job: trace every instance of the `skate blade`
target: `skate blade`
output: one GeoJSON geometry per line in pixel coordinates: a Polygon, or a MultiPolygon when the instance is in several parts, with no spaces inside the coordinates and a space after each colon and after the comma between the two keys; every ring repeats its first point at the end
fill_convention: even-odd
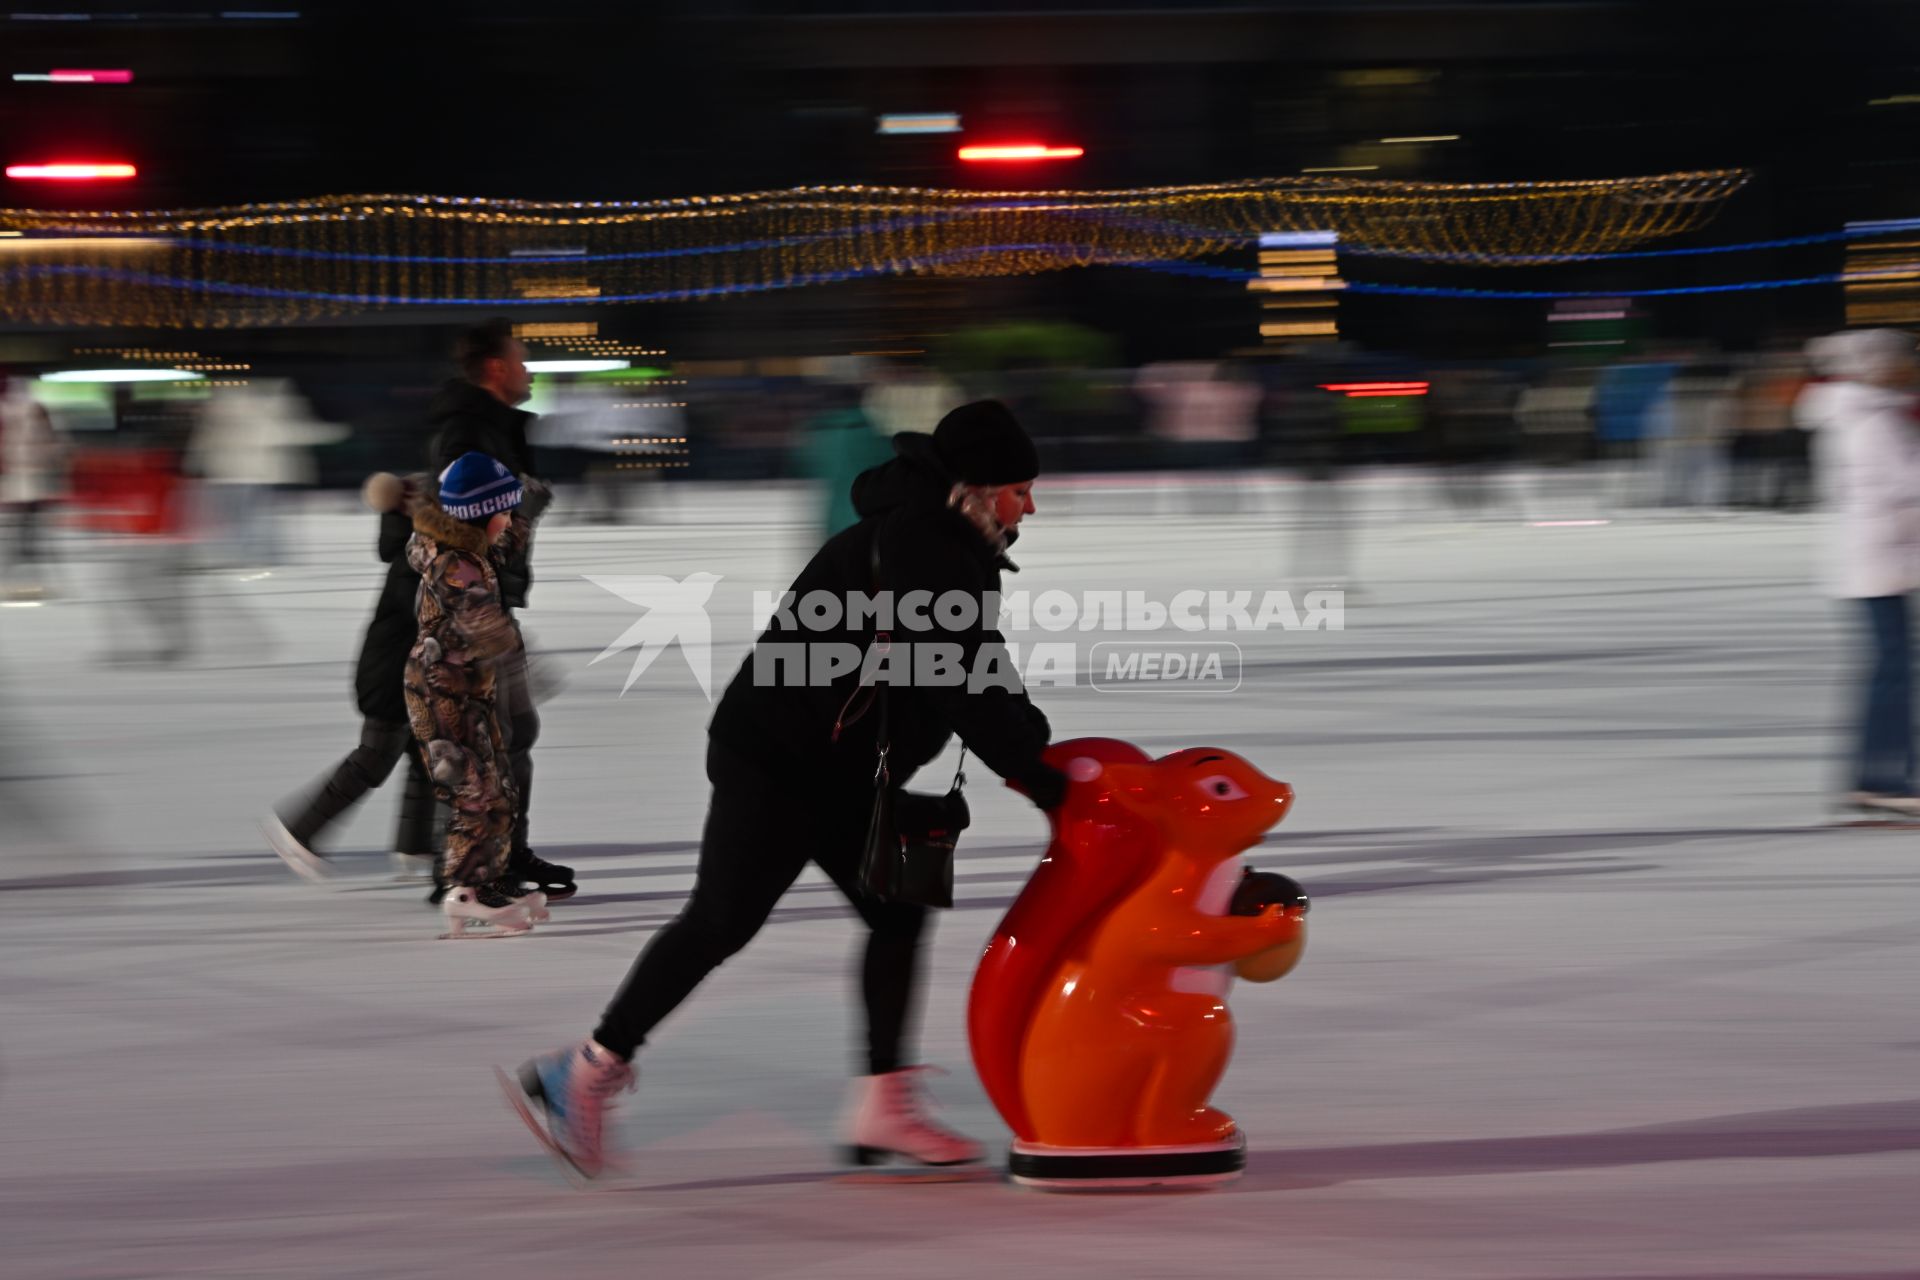
{"type": "Polygon", "coordinates": [[[917,1185],[963,1183],[987,1183],[1002,1181],[1004,1176],[1000,1169],[979,1165],[944,1166],[904,1165],[903,1166],[863,1168],[835,1175],[830,1181],[843,1185],[917,1185]]]}
{"type": "Polygon", "coordinates": [[[1920,818],[1860,816],[1835,819],[1830,825],[1837,828],[1896,830],[1920,830],[1920,818]]]}
{"type": "Polygon", "coordinates": [[[495,1066],[494,1071],[498,1083],[510,1106],[544,1149],[553,1157],[567,1180],[577,1188],[586,1189],[591,1183],[591,1178],[552,1137],[546,1126],[535,1113],[517,1079],[505,1069],[495,1066]]]}
{"type": "Polygon", "coordinates": [[[531,925],[517,928],[504,928],[489,926],[470,927],[465,929],[450,930],[439,935],[440,940],[494,939],[526,936],[532,933],[531,925]]]}

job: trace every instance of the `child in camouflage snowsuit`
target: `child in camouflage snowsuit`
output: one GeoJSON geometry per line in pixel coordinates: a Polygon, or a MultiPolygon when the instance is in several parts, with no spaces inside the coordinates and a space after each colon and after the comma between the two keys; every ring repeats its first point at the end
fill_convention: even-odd
{"type": "Polygon", "coordinates": [[[521,634],[501,603],[495,559],[526,540],[530,524],[520,507],[524,491],[518,476],[487,454],[469,453],[456,460],[441,477],[439,503],[426,498],[416,504],[407,558],[422,580],[417,603],[419,634],[405,667],[404,695],[413,735],[422,745],[435,790],[452,806],[439,877],[443,885],[492,889],[505,873],[518,800],[495,700],[495,665],[521,649],[521,634]]]}

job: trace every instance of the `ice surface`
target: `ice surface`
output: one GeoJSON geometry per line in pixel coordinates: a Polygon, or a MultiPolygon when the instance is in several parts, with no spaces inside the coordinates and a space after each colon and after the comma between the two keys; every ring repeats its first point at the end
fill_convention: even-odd
{"type": "MultiPolygon", "coordinates": [[[[383,852],[398,794],[380,792],[331,840],[345,875],[333,892],[299,883],[263,847],[254,820],[355,743],[350,664],[379,580],[370,517],[317,503],[295,520],[299,562],[261,581],[201,577],[207,646],[183,669],[101,668],[104,574],[70,563],[57,602],[0,616],[6,755],[58,821],[52,835],[9,813],[0,889],[0,1274],[78,1280],[159,1276],[1183,1276],[1222,1273],[1370,1280],[1920,1276],[1920,833],[1826,828],[1855,658],[1853,620],[1810,588],[1817,522],[1792,517],[1624,517],[1603,526],[1453,520],[1405,479],[1364,491],[1345,632],[1242,635],[1247,677],[1238,694],[1042,691],[1057,733],[1122,735],[1156,751],[1210,743],[1242,752],[1298,789],[1297,811],[1256,860],[1299,877],[1315,897],[1312,947],[1293,978],[1233,993],[1241,1046],[1217,1097],[1252,1137],[1247,1177],[1202,1195],[1048,1196],[995,1183],[883,1187],[837,1184],[830,1153],[854,1036],[853,927],[830,886],[806,879],[759,938],[660,1030],[615,1129],[632,1171],[584,1193],[567,1185],[498,1098],[488,1068],[584,1035],[650,930],[672,915],[691,883],[706,703],[674,654],[621,697],[629,657],[587,665],[637,612],[579,575],[715,572],[716,683],[743,652],[751,589],[780,587],[803,557],[805,498],[782,488],[674,491],[635,529],[555,525],[541,533],[530,632],[567,670],[537,751],[536,847],[579,868],[584,891],[530,939],[447,945],[417,889],[388,882],[383,852]]],[[[1286,491],[1258,488],[1240,511],[1217,511],[1222,493],[1042,488],[1018,586],[1147,590],[1295,586],[1286,491]]],[[[955,1124],[1005,1142],[966,1061],[962,1006],[973,959],[1040,846],[1041,818],[975,769],[977,827],[963,843],[960,908],[939,919],[922,1033],[925,1059],[956,1069],[937,1089],[955,1124]]]]}

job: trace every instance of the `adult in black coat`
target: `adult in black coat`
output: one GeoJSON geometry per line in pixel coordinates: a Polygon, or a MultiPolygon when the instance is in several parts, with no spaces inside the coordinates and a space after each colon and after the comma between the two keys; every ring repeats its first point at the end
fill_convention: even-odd
{"type": "Polygon", "coordinates": [[[311,847],[322,833],[370,791],[382,785],[403,756],[409,762],[394,849],[409,870],[427,873],[435,862],[435,800],[432,785],[413,739],[403,698],[403,676],[407,656],[418,635],[414,604],[419,582],[403,553],[413,527],[406,509],[410,496],[421,491],[427,479],[421,475],[405,481],[383,474],[369,479],[363,495],[381,515],[376,554],[388,565],[382,589],[364,637],[356,667],[356,699],[363,721],[359,745],[304,794],[280,803],[263,823],[270,845],[296,872],[316,881],[328,874],[325,858],[311,847]]]}
{"type": "MultiPolygon", "coordinates": [[[[526,366],[526,351],[507,320],[495,320],[464,333],[456,353],[463,375],[447,382],[429,404],[428,417],[433,433],[429,456],[436,475],[466,453],[479,451],[514,469],[527,489],[530,509],[545,505],[551,491],[541,482],[527,430],[535,415],[518,408],[531,394],[531,376],[526,366]]],[[[572,869],[538,857],[529,846],[530,808],[533,775],[532,750],[540,733],[540,719],[530,691],[525,645],[497,671],[497,697],[519,804],[509,853],[508,872],[557,900],[577,891],[572,869]]],[[[530,535],[525,543],[496,561],[502,603],[511,611],[527,606],[532,580],[530,535]]]]}
{"type": "MultiPolygon", "coordinates": [[[[875,639],[875,630],[802,631],[804,609],[777,617],[729,687],[710,725],[706,767],[712,790],[692,897],[678,917],[653,935],[590,1041],[526,1065],[520,1086],[548,1107],[548,1140],[584,1171],[600,1166],[599,1110],[650,1031],[716,967],[750,941],[809,861],[826,871],[869,928],[861,981],[867,1024],[865,1064],[847,1142],[862,1163],[895,1155],[931,1165],[979,1160],[980,1145],[935,1123],[921,1108],[906,1042],[918,985],[925,909],[899,901],[875,902],[859,886],[859,865],[874,796],[878,714],[856,668],[821,688],[778,683],[779,666],[766,660],[777,645],[836,646],[863,652],[875,639]]],[[[895,458],[857,478],[853,495],[860,522],[828,540],[792,585],[796,601],[813,592],[872,595],[877,583],[907,610],[909,592],[997,594],[1007,546],[1023,516],[1034,511],[1031,488],[1039,466],[1033,444],[1003,405],[982,401],[949,413],[932,435],[898,435],[895,458]]],[[[1047,809],[1059,804],[1067,780],[1040,758],[1050,730],[1013,674],[1001,682],[887,689],[891,779],[898,785],[939,754],[954,733],[987,765],[1047,809]]],[[[935,609],[927,629],[896,625],[893,645],[950,645],[966,669],[1002,641],[990,618],[967,620],[935,609]]]]}
{"type": "MultiPolygon", "coordinates": [[[[828,540],[790,586],[794,604],[819,591],[845,603],[852,593],[886,590],[896,602],[923,591],[931,601],[956,591],[979,603],[1002,590],[1002,570],[1017,570],[1005,554],[1031,501],[1026,493],[1006,495],[1018,503],[992,537],[948,499],[959,482],[935,435],[903,433],[894,437],[895,458],[856,477],[851,494],[860,522],[828,540]]],[[[775,646],[800,644],[868,646],[872,628],[809,629],[791,609],[776,617],[726,691],[709,727],[712,741],[776,775],[792,775],[833,791],[869,792],[875,767],[879,716],[861,711],[869,696],[854,697],[861,677],[856,670],[822,686],[765,679],[778,673],[775,646]]],[[[889,770],[900,784],[940,754],[954,734],[990,768],[1036,795],[1049,794],[1055,772],[1038,758],[1049,740],[1047,722],[1015,679],[1007,683],[892,687],[888,695],[889,770]]],[[[899,621],[892,634],[896,643],[957,645],[965,669],[972,670],[981,647],[1005,642],[987,617],[961,629],[943,625],[929,608],[924,631],[899,621]]],[[[1026,465],[1003,472],[982,469],[974,474],[1022,474],[1026,465]]]]}

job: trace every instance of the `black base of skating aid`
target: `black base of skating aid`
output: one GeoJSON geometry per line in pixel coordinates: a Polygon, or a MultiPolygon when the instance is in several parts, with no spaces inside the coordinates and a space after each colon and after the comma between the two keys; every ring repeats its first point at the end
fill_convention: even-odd
{"type": "Polygon", "coordinates": [[[1237,1134],[1231,1141],[1214,1144],[1169,1147],[1073,1149],[1015,1142],[1009,1154],[1009,1175],[1016,1184],[1047,1190],[1102,1190],[1157,1187],[1173,1188],[1211,1185],[1239,1178],[1246,1165],[1245,1136],[1237,1134]]]}

